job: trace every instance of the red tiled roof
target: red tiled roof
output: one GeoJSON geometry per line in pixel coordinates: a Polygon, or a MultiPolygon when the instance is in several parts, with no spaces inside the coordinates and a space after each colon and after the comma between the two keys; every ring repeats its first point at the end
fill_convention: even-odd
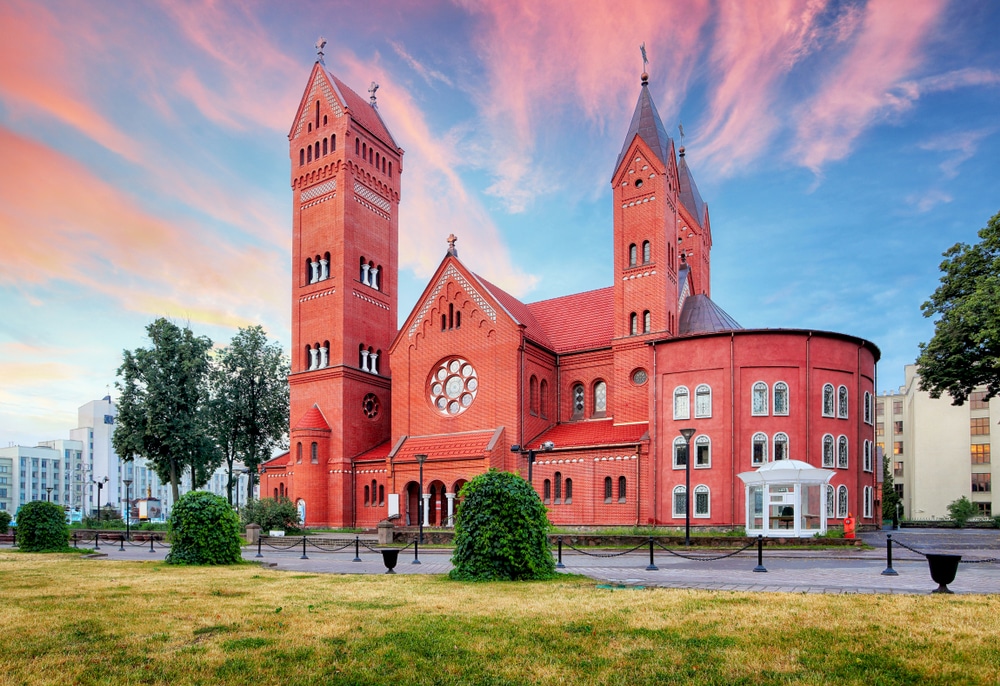
{"type": "Polygon", "coordinates": [[[613,335],[613,287],[603,288],[532,303],[526,306],[537,321],[541,322],[554,351],[560,353],[604,347],[610,346],[613,335]]]}
{"type": "Polygon", "coordinates": [[[525,326],[525,336],[549,349],[554,349],[544,329],[532,313],[529,307],[502,289],[478,275],[473,275],[508,312],[517,322],[525,326]]]}
{"type": "Polygon", "coordinates": [[[354,458],[357,461],[363,461],[384,460],[389,454],[393,445],[391,441],[387,441],[361,454],[354,458]]]}
{"type": "Polygon", "coordinates": [[[308,429],[331,430],[318,406],[314,404],[300,419],[292,429],[308,429]]]}
{"type": "Polygon", "coordinates": [[[269,467],[277,467],[287,465],[290,455],[290,451],[286,451],[261,464],[261,469],[269,467]]]}
{"type": "Polygon", "coordinates": [[[564,448],[636,443],[648,439],[648,422],[623,424],[616,425],[611,418],[600,420],[592,420],[559,424],[531,441],[527,447],[538,451],[543,442],[552,441],[558,449],[564,448]]]}
{"type": "Polygon", "coordinates": [[[371,106],[370,102],[359,95],[330,72],[325,71],[337,90],[341,100],[349,111],[353,119],[359,123],[382,142],[393,150],[397,150],[398,146],[375,108],[371,106]]]}
{"type": "Polygon", "coordinates": [[[413,461],[416,454],[427,454],[429,459],[439,458],[481,456],[486,454],[489,450],[489,445],[496,433],[495,429],[482,430],[449,434],[414,436],[407,437],[403,444],[394,457],[395,461],[413,461]]]}

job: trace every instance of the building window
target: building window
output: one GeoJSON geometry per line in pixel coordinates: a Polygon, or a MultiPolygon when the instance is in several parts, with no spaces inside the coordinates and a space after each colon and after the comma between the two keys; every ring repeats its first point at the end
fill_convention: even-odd
{"type": "Polygon", "coordinates": [[[978,417],[976,418],[971,418],[970,422],[971,430],[971,435],[989,435],[990,431],[989,424],[989,417],[978,417]]]}
{"type": "Polygon", "coordinates": [[[684,468],[687,464],[687,445],[684,438],[679,436],[674,440],[673,463],[673,468],[684,468]]]}
{"type": "Polygon", "coordinates": [[[318,442],[312,442],[311,447],[311,456],[310,461],[314,464],[318,464],[318,442]]]}
{"type": "Polygon", "coordinates": [[[984,517],[988,518],[992,517],[991,502],[977,502],[976,505],[978,509],[978,515],[984,517]]]}
{"type": "Polygon", "coordinates": [[[296,451],[296,462],[301,464],[302,460],[302,443],[298,441],[296,451]]]}
{"type": "Polygon", "coordinates": [[[695,394],[695,418],[704,418],[711,417],[712,413],[712,401],[711,388],[706,384],[702,384],[696,387],[695,394]]]}
{"type": "Polygon", "coordinates": [[[894,434],[903,434],[903,420],[896,420],[893,422],[894,434]]]}
{"type": "Polygon", "coordinates": [[[874,472],[874,464],[872,448],[872,443],[866,439],[863,445],[863,470],[866,472],[874,472]]]}
{"type": "Polygon", "coordinates": [[[775,382],[773,389],[773,407],[774,415],[787,416],[789,413],[789,394],[788,385],[783,382],[775,382]]]}
{"type": "Polygon", "coordinates": [[[826,488],[826,515],[827,519],[831,519],[837,515],[837,489],[827,483],[826,488]]]}
{"type": "Polygon", "coordinates": [[[710,492],[708,487],[704,485],[698,485],[694,491],[694,508],[693,517],[710,517],[710,492]]]}
{"type": "Polygon", "coordinates": [[[540,384],[539,403],[539,413],[542,418],[547,418],[547,404],[548,384],[546,380],[543,379],[540,384]]]}
{"type": "Polygon", "coordinates": [[[573,386],[572,391],[573,404],[572,417],[574,419],[580,419],[584,416],[585,402],[585,392],[583,384],[578,383],[573,386]]]}
{"type": "Polygon", "coordinates": [[[822,462],[823,467],[831,468],[835,467],[834,454],[834,436],[827,434],[823,437],[822,462]]]}
{"type": "Polygon", "coordinates": [[[895,461],[894,464],[894,477],[902,477],[904,474],[904,463],[901,461],[895,461]]]}
{"type": "Polygon", "coordinates": [[[840,485],[837,490],[837,518],[843,518],[847,516],[849,512],[849,504],[848,489],[846,485],[840,485]]]}
{"type": "Polygon", "coordinates": [[[636,244],[629,244],[629,266],[632,267],[636,266],[637,262],[637,248],[636,244]]]}
{"type": "Polygon", "coordinates": [[[904,446],[902,441],[897,441],[893,443],[893,451],[895,455],[902,455],[904,451],[904,446]]]}
{"type": "Polygon", "coordinates": [[[971,445],[971,458],[972,464],[990,464],[991,449],[991,445],[987,443],[985,444],[975,444],[971,445]]]}
{"type": "Polygon", "coordinates": [[[454,357],[443,361],[433,369],[428,380],[429,394],[429,400],[437,412],[445,416],[456,416],[468,409],[476,398],[479,386],[478,376],[473,366],[466,359],[454,357]]]}
{"type": "Polygon", "coordinates": [[[690,418],[689,397],[689,393],[687,387],[680,386],[674,389],[673,400],[673,418],[676,420],[685,420],[690,418]]]}
{"type": "Polygon", "coordinates": [[[768,460],[768,439],[765,433],[756,433],[752,438],[752,465],[764,465],[768,460]]]}
{"type": "Polygon", "coordinates": [[[849,465],[848,446],[848,440],[846,436],[842,435],[838,439],[838,459],[837,466],[838,468],[847,469],[849,465]]]}
{"type": "Polygon", "coordinates": [[[840,385],[838,389],[838,417],[844,419],[848,418],[849,406],[849,398],[847,386],[840,385]]]}
{"type": "Polygon", "coordinates": [[[893,414],[896,415],[902,414],[902,400],[893,400],[893,414]]]}
{"type": "Polygon", "coordinates": [[[603,381],[598,381],[594,387],[594,417],[604,416],[607,410],[607,384],[603,381]]]}
{"type": "Polygon", "coordinates": [[[364,487],[364,497],[363,504],[365,507],[369,506],[370,496],[370,488],[367,484],[364,487]]]}
{"type": "Polygon", "coordinates": [[[618,480],[618,503],[626,503],[626,476],[620,476],[618,480]]]}
{"type": "Polygon", "coordinates": [[[545,478],[543,486],[543,503],[549,504],[551,500],[551,481],[545,478]]]}
{"type": "Polygon", "coordinates": [[[832,384],[827,384],[823,386],[822,407],[822,416],[832,417],[835,416],[835,407],[834,388],[832,384]]]}
{"type": "Polygon", "coordinates": [[[613,485],[612,478],[609,476],[604,479],[604,503],[611,503],[613,494],[613,485]]]}
{"type": "Polygon", "coordinates": [[[972,477],[972,493],[987,493],[991,491],[991,473],[975,473],[971,475],[972,477]]]}
{"type": "Polygon", "coordinates": [[[871,393],[865,390],[864,397],[864,422],[871,425],[873,422],[872,405],[873,401],[873,397],[871,393]]]}
{"type": "Polygon", "coordinates": [[[573,484],[571,478],[565,478],[565,498],[564,500],[565,504],[572,504],[573,490],[572,492],[573,484]]]}
{"type": "Polygon", "coordinates": [[[686,514],[686,491],[684,486],[678,486],[673,489],[673,517],[678,518],[683,518],[686,514]]]}
{"type": "Polygon", "coordinates": [[[973,391],[970,396],[970,409],[974,410],[979,409],[988,409],[990,403],[986,399],[986,391],[973,391]]]}
{"type": "Polygon", "coordinates": [[[873,515],[873,489],[869,486],[865,486],[863,491],[864,497],[863,508],[864,506],[863,516],[870,519],[873,515]]]}
{"type": "Polygon", "coordinates": [[[707,468],[711,467],[711,445],[709,437],[704,435],[699,435],[695,441],[695,468],[707,468]]]}
{"type": "Polygon", "coordinates": [[[756,416],[766,416],[768,413],[768,388],[766,383],[762,382],[758,382],[754,384],[752,391],[752,414],[756,416]]]}
{"type": "Polygon", "coordinates": [[[651,243],[647,240],[642,243],[642,256],[643,264],[649,264],[651,261],[651,243]]]}
{"type": "Polygon", "coordinates": [[[876,434],[879,436],[883,436],[885,432],[884,431],[884,422],[879,421],[881,422],[877,422],[876,427],[876,434]]]}
{"type": "Polygon", "coordinates": [[[876,416],[883,417],[885,413],[885,403],[880,401],[876,405],[876,416]]]}
{"type": "Polygon", "coordinates": [[[538,404],[538,381],[536,376],[532,375],[529,381],[529,413],[532,415],[537,415],[538,411],[537,402],[538,404]]]}
{"type": "Polygon", "coordinates": [[[637,335],[638,331],[638,315],[634,312],[630,314],[629,327],[630,335],[637,335]]]}
{"type": "Polygon", "coordinates": [[[560,504],[562,499],[562,477],[560,472],[555,472],[554,477],[554,504],[560,504]]]}
{"type": "Polygon", "coordinates": [[[777,433],[774,437],[774,461],[789,459],[788,446],[788,436],[784,433],[777,433]]]}
{"type": "Polygon", "coordinates": [[[651,333],[651,313],[648,309],[643,312],[643,333],[651,333]]]}

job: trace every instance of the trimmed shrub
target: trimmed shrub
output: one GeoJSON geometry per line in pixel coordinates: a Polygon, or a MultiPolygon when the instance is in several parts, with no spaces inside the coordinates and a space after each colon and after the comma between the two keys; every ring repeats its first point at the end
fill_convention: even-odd
{"type": "Polygon", "coordinates": [[[236,564],[242,561],[239,519],[225,498],[206,491],[192,491],[183,495],[173,507],[169,519],[172,547],[166,558],[167,564],[210,565],[236,564]]]}
{"type": "Polygon", "coordinates": [[[9,512],[5,511],[0,511],[0,533],[7,534],[12,518],[9,512]]]}
{"type": "Polygon", "coordinates": [[[240,512],[243,526],[255,523],[260,526],[265,535],[269,530],[295,530],[300,521],[298,510],[289,498],[283,497],[277,499],[265,498],[250,501],[240,512]]]}
{"type": "Polygon", "coordinates": [[[68,547],[69,529],[63,507],[51,502],[43,501],[32,501],[21,506],[17,513],[16,542],[19,548],[24,551],[35,552],[60,551],[68,547]]]}
{"type": "Polygon", "coordinates": [[[469,481],[459,493],[462,500],[455,523],[455,549],[452,559],[455,568],[449,573],[452,579],[477,581],[549,579],[555,575],[555,565],[547,537],[550,527],[546,514],[546,509],[532,486],[514,473],[491,470],[469,481]]]}
{"type": "Polygon", "coordinates": [[[947,507],[950,517],[958,528],[962,528],[966,525],[967,521],[978,514],[978,510],[975,504],[963,495],[962,497],[950,503],[947,507]]]}

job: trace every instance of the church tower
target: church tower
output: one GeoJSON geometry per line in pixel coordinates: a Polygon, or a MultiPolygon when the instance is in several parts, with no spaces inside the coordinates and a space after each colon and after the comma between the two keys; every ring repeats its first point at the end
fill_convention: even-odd
{"type": "Polygon", "coordinates": [[[289,497],[298,504],[308,525],[350,525],[353,512],[351,458],[390,439],[390,373],[387,352],[397,330],[398,211],[403,150],[398,147],[377,111],[374,82],[367,101],[326,70],[322,51],[326,41],[317,43],[318,54],[289,134],[293,202],[292,259],[292,352],[290,380],[290,424],[289,497]]]}

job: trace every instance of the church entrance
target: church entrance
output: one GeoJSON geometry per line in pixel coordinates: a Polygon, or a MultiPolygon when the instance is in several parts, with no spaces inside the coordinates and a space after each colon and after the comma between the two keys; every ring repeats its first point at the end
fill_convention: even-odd
{"type": "Polygon", "coordinates": [[[406,495],[406,501],[405,521],[407,526],[418,526],[421,510],[419,492],[419,486],[417,482],[409,482],[406,487],[405,491],[406,495]]]}
{"type": "Polygon", "coordinates": [[[445,502],[445,485],[440,481],[432,481],[428,489],[429,497],[429,509],[428,526],[444,526],[447,519],[447,512],[445,502]]]}

